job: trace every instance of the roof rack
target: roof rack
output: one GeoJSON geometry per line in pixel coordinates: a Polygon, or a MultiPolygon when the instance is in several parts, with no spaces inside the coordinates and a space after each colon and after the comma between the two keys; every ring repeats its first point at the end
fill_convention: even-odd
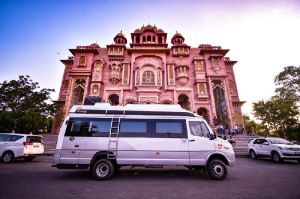
{"type": "Polygon", "coordinates": [[[176,104],[168,105],[170,104],[128,104],[124,106],[113,106],[108,103],[97,103],[94,105],[76,105],[71,108],[70,113],[87,114],[95,114],[118,115],[152,115],[175,116],[184,116],[195,117],[195,114],[187,110],[183,109],[180,105],[176,104]]]}

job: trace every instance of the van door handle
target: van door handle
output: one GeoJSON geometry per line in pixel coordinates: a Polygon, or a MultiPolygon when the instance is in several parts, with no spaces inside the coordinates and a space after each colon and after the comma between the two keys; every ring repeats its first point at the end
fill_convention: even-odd
{"type": "Polygon", "coordinates": [[[78,146],[80,145],[75,145],[76,148],[80,147],[78,146]]]}
{"type": "Polygon", "coordinates": [[[195,142],[195,139],[190,139],[192,140],[188,140],[191,142],[195,142]]]}

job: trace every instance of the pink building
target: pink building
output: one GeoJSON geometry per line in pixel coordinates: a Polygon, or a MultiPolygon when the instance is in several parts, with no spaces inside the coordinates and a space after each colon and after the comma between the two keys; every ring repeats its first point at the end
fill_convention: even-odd
{"type": "Polygon", "coordinates": [[[76,49],[69,49],[73,56],[61,61],[65,66],[58,102],[62,104],[62,108],[57,114],[55,118],[52,131],[57,132],[60,125],[65,116],[74,104],[82,104],[85,96],[99,96],[113,104],[138,103],[158,103],[171,104],[178,103],[183,107],[201,115],[212,125],[220,123],[231,128],[236,124],[243,124],[241,109],[242,102],[239,99],[233,68],[236,61],[232,61],[227,57],[225,57],[229,50],[223,49],[219,46],[214,46],[206,44],[200,44],[197,48],[193,48],[184,43],[184,38],[181,34],[177,33],[171,39],[171,45],[169,48],[167,42],[167,34],[163,30],[151,25],[147,25],[135,30],[131,35],[132,43],[127,47],[127,38],[122,32],[117,34],[114,38],[114,43],[106,46],[102,46],[95,43],[87,46],[77,46],[76,49]]]}

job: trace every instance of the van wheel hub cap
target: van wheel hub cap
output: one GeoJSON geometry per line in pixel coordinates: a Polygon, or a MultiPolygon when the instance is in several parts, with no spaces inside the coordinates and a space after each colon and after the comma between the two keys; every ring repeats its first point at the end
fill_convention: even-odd
{"type": "Polygon", "coordinates": [[[224,174],[224,170],[222,166],[220,165],[215,165],[213,168],[215,174],[219,176],[222,176],[224,174]]]}
{"type": "Polygon", "coordinates": [[[99,177],[104,177],[108,175],[109,171],[109,166],[105,163],[100,163],[97,167],[96,172],[99,177]]]}

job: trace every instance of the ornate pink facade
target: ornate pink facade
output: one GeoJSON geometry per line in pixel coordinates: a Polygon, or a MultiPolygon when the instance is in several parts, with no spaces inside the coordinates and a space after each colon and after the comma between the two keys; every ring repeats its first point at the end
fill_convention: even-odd
{"type": "Polygon", "coordinates": [[[56,115],[52,131],[57,132],[63,118],[74,104],[82,104],[85,96],[99,96],[113,104],[138,103],[163,103],[168,104],[179,103],[185,108],[198,113],[207,119],[210,124],[218,122],[231,127],[235,124],[243,124],[241,109],[242,102],[239,100],[233,68],[236,61],[231,61],[226,55],[229,50],[223,49],[219,46],[213,46],[206,44],[202,44],[197,48],[193,48],[184,43],[184,38],[181,34],[177,33],[171,39],[171,47],[166,43],[167,35],[163,30],[151,25],[147,25],[135,30],[131,35],[132,42],[128,48],[127,44],[127,39],[122,32],[117,34],[114,38],[114,44],[103,46],[96,44],[92,44],[88,46],[79,46],[75,49],[69,49],[73,56],[61,61],[65,66],[58,102],[62,104],[62,108],[56,115]]]}

